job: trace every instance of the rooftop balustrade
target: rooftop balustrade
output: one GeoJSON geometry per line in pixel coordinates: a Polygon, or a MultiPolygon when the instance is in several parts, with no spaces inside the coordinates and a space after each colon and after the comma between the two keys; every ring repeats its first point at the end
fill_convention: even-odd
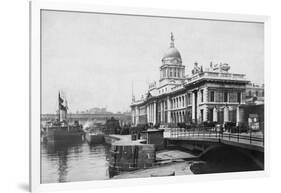
{"type": "Polygon", "coordinates": [[[245,74],[237,74],[231,73],[213,72],[202,72],[186,79],[186,83],[188,84],[201,79],[209,79],[214,78],[212,79],[227,80],[234,80],[245,81],[247,80],[245,74]]]}

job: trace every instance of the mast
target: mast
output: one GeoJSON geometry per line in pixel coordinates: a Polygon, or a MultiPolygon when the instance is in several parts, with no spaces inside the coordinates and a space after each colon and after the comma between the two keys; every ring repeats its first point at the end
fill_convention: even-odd
{"type": "Polygon", "coordinates": [[[58,93],[58,118],[59,122],[61,120],[60,117],[61,119],[60,114],[60,98],[61,100],[60,95],[60,90],[58,93]]]}
{"type": "Polygon", "coordinates": [[[65,119],[67,119],[67,113],[68,107],[68,103],[66,99],[66,96],[65,98],[65,119]]]}
{"type": "Polygon", "coordinates": [[[132,80],[132,102],[135,102],[134,89],[134,82],[132,80]]]}

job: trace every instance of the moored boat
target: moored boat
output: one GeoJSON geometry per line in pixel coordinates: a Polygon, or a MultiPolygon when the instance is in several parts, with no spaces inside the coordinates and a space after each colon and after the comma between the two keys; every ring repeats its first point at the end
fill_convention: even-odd
{"type": "Polygon", "coordinates": [[[58,118],[54,121],[51,121],[47,122],[45,126],[42,126],[41,134],[42,140],[43,142],[52,143],[58,143],[62,142],[63,143],[74,142],[78,142],[84,140],[84,137],[85,133],[83,130],[82,125],[80,125],[78,121],[70,122],[67,117],[67,112],[68,108],[66,100],[62,99],[59,92],[58,100],[59,102],[58,114],[58,118]],[[65,100],[65,104],[63,104],[64,102],[65,100]]]}
{"type": "Polygon", "coordinates": [[[104,134],[100,133],[88,132],[86,132],[85,136],[86,140],[88,143],[89,144],[100,144],[104,143],[104,134]]]}

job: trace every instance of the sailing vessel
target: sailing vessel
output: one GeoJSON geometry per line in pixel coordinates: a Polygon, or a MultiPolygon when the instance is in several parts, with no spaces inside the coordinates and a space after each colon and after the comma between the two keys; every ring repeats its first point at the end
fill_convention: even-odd
{"type": "Polygon", "coordinates": [[[57,118],[55,121],[51,121],[47,122],[45,126],[42,127],[42,140],[43,142],[52,143],[60,142],[64,143],[71,142],[75,142],[82,141],[84,138],[84,133],[82,125],[80,125],[78,120],[72,122],[68,119],[67,115],[68,107],[67,101],[61,97],[60,93],[59,91],[58,98],[58,105],[57,118]]]}

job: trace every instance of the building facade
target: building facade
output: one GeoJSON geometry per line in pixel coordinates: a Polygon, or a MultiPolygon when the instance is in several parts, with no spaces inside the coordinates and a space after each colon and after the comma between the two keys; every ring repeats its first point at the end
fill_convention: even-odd
{"type": "Polygon", "coordinates": [[[137,101],[133,95],[131,106],[132,124],[135,126],[142,124],[165,125],[181,123],[195,123],[197,124],[208,121],[222,123],[230,121],[238,123],[242,121],[243,116],[239,106],[245,104],[246,94],[246,87],[249,83],[244,74],[230,73],[230,66],[227,64],[210,64],[209,68],[204,68],[196,62],[190,75],[185,75],[185,68],[179,51],[175,46],[173,34],[171,34],[171,39],[170,46],[162,58],[162,64],[160,67],[160,78],[158,83],[154,82],[150,84],[146,94],[137,101]]]}

